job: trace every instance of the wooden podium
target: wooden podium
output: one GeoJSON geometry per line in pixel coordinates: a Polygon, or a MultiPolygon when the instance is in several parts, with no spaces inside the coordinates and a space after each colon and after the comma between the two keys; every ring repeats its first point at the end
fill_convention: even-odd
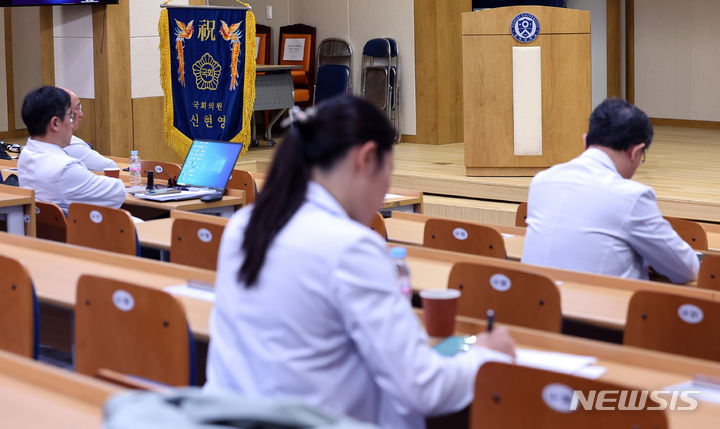
{"type": "Polygon", "coordinates": [[[586,11],[561,8],[534,6],[514,6],[464,13],[462,17],[465,164],[467,176],[532,176],[538,171],[573,158],[584,150],[582,136],[587,130],[588,118],[591,112],[591,83],[590,14],[586,11]],[[526,41],[517,41],[510,28],[515,28],[515,34],[526,41]],[[530,35],[537,25],[539,31],[530,35]]]}

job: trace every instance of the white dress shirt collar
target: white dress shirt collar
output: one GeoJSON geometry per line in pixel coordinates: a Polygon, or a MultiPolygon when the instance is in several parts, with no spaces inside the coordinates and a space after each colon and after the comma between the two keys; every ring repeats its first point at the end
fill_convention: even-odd
{"type": "Polygon", "coordinates": [[[332,194],[323,186],[317,182],[310,180],[308,184],[308,188],[306,192],[306,200],[310,203],[330,213],[336,217],[345,218],[350,218],[342,206],[332,194]]]}
{"type": "Polygon", "coordinates": [[[590,147],[586,151],[581,154],[580,158],[588,158],[596,161],[600,163],[605,167],[609,169],[619,175],[620,175],[617,171],[616,167],[609,155],[602,150],[597,148],[590,147]]]}

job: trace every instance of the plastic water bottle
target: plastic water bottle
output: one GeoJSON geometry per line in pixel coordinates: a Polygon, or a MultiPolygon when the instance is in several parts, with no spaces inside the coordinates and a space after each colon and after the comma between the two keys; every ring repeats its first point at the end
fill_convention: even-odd
{"type": "Polygon", "coordinates": [[[141,176],[141,161],[138,155],[138,150],[132,150],[131,155],[129,161],[129,168],[130,176],[129,183],[131,187],[141,185],[142,181],[141,176]]]}
{"type": "Polygon", "coordinates": [[[406,262],[407,250],[403,247],[393,247],[390,251],[390,255],[396,267],[398,283],[401,293],[409,299],[412,299],[412,286],[409,268],[406,262]]]}

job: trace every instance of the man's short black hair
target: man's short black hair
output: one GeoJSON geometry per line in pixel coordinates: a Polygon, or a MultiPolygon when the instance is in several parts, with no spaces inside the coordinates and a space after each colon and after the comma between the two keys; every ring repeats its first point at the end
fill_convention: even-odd
{"type": "Polygon", "coordinates": [[[653,129],[647,115],[637,107],[623,100],[615,98],[608,98],[595,108],[589,119],[590,124],[586,139],[587,146],[596,145],[605,146],[618,151],[624,151],[636,144],[646,143],[646,150],[650,146],[653,136],[653,129]]]}
{"type": "Polygon", "coordinates": [[[31,91],[26,95],[23,103],[21,115],[31,137],[32,136],[42,136],[46,134],[48,125],[53,116],[57,116],[64,120],[64,116],[71,103],[70,95],[65,91],[59,88],[52,86],[45,86],[31,91]]]}

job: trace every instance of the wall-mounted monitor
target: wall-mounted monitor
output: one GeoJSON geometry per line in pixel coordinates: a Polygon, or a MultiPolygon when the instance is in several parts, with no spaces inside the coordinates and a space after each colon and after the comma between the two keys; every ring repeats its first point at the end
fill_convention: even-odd
{"type": "Polygon", "coordinates": [[[0,0],[0,7],[21,6],[43,6],[66,5],[81,5],[86,4],[90,5],[99,4],[118,4],[118,0],[0,0]]]}

